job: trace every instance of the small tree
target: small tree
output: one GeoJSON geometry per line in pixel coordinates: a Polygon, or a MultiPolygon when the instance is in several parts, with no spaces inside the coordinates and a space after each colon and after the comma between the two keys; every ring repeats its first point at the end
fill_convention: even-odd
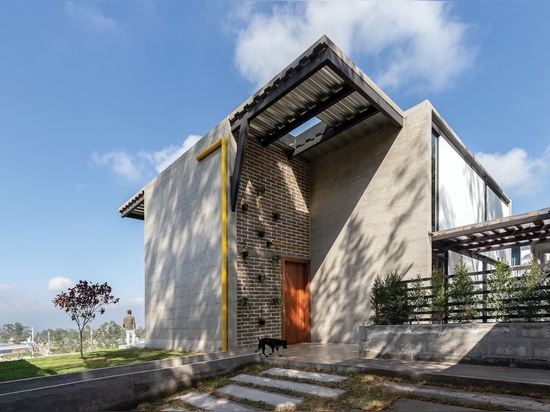
{"type": "Polygon", "coordinates": [[[521,278],[516,292],[517,296],[517,312],[518,316],[528,322],[539,320],[543,315],[542,307],[544,303],[548,298],[548,279],[537,262],[535,256],[532,256],[529,267],[525,270],[521,278]]]}
{"type": "Polygon", "coordinates": [[[115,298],[111,293],[112,288],[106,283],[100,284],[98,283],[94,284],[81,280],[76,286],[68,289],[68,292],[63,292],[57,295],[53,301],[54,305],[68,313],[71,319],[76,322],[79,331],[80,339],[80,353],[83,358],[83,328],[94,319],[97,311],[102,315],[105,311],[104,305],[119,303],[119,298],[115,298]]]}
{"type": "Polygon", "coordinates": [[[488,277],[487,280],[488,292],[487,301],[493,311],[495,319],[497,322],[501,320],[507,321],[511,314],[512,310],[515,305],[514,281],[511,267],[502,261],[500,259],[496,264],[494,269],[488,277]]]}
{"type": "Polygon", "coordinates": [[[446,291],[445,282],[445,278],[443,270],[439,268],[433,267],[432,272],[432,277],[431,281],[432,285],[431,298],[431,303],[432,317],[436,323],[442,324],[444,319],[447,314],[448,297],[446,291]]]}
{"type": "Polygon", "coordinates": [[[410,312],[410,307],[408,301],[407,285],[402,281],[403,275],[399,275],[395,272],[385,274],[384,280],[377,275],[374,282],[373,289],[370,301],[375,314],[370,318],[375,324],[386,325],[403,324],[409,320],[410,312]]]}
{"type": "Polygon", "coordinates": [[[426,290],[423,285],[421,274],[417,274],[411,290],[409,290],[409,300],[411,308],[412,319],[418,323],[422,320],[422,315],[427,309],[429,301],[426,290]]]}
{"type": "Polygon", "coordinates": [[[453,272],[454,276],[452,284],[450,285],[449,292],[450,303],[454,310],[451,316],[452,319],[458,322],[470,322],[478,313],[477,308],[479,304],[479,300],[475,294],[475,287],[474,283],[462,258],[455,267],[453,272]]]}

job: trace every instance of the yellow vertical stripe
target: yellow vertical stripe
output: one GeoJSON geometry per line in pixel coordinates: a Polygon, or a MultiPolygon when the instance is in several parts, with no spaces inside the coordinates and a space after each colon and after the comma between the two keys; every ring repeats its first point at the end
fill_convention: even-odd
{"type": "Polygon", "coordinates": [[[196,159],[200,161],[216,150],[221,146],[222,150],[221,157],[221,206],[222,214],[221,218],[222,230],[222,266],[221,270],[222,296],[222,350],[226,352],[229,348],[228,339],[228,331],[229,327],[228,320],[228,202],[227,155],[227,138],[221,138],[211,145],[202,152],[197,155],[196,159]]]}

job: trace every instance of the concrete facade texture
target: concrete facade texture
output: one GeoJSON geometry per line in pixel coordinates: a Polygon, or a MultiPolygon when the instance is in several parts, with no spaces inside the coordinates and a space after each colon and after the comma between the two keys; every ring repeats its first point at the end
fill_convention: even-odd
{"type": "Polygon", "coordinates": [[[395,271],[412,278],[418,273],[425,275],[431,270],[431,252],[429,234],[431,214],[431,105],[422,104],[406,112],[404,128],[385,128],[312,163],[312,248],[311,252],[312,338],[313,342],[352,343],[357,342],[357,326],[371,315],[370,290],[376,276],[395,271]]]}
{"type": "Polygon", "coordinates": [[[222,331],[221,326],[222,303],[221,272],[222,263],[221,252],[221,170],[220,165],[221,151],[217,150],[200,162],[195,158],[198,154],[220,138],[230,136],[229,122],[222,122],[187,152],[145,187],[146,218],[145,223],[145,308],[146,346],[170,349],[187,349],[213,351],[221,350],[222,331]]]}

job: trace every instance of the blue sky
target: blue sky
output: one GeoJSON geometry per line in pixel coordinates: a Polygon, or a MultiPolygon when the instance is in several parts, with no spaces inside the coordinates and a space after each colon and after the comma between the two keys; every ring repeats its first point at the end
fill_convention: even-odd
{"type": "Polygon", "coordinates": [[[550,89],[549,2],[543,0],[434,2],[332,1],[323,2],[213,1],[81,1],[1,0],[0,7],[0,207],[2,242],[0,249],[0,324],[20,322],[39,331],[47,328],[76,327],[69,317],[50,303],[55,295],[82,280],[109,283],[121,301],[91,323],[95,329],[104,321],[120,321],[126,309],[133,308],[138,324],[144,324],[143,247],[143,222],[120,218],[117,209],[184,151],[322,35],[327,35],[404,110],[428,99],[512,198],[514,214],[550,207],[550,132],[547,125],[550,89]]]}

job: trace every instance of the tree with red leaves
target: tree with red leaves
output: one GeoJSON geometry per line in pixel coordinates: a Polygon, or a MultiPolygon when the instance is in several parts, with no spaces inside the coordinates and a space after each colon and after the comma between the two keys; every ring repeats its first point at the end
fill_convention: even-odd
{"type": "Polygon", "coordinates": [[[70,316],[71,320],[75,321],[78,327],[80,336],[80,354],[83,359],[83,328],[94,319],[98,310],[101,315],[105,312],[105,305],[118,303],[120,299],[114,297],[111,293],[112,288],[106,283],[100,284],[98,283],[94,284],[80,280],[78,284],[72,288],[68,288],[68,292],[63,292],[57,295],[53,302],[56,307],[65,310],[70,316]]]}

